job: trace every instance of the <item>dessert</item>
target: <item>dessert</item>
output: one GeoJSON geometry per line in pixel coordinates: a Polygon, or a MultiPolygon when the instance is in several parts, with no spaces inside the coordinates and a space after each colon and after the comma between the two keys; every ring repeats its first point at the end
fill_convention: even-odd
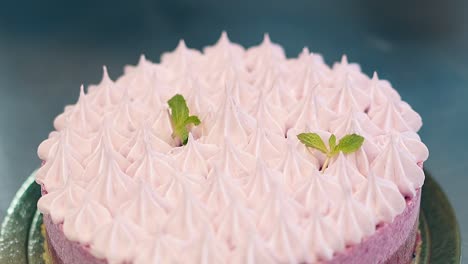
{"type": "Polygon", "coordinates": [[[357,64],[348,63],[345,56],[331,67],[325,64],[321,56],[304,49],[297,58],[287,58],[281,46],[271,42],[267,34],[260,45],[246,49],[232,43],[224,32],[217,43],[200,51],[188,48],[181,40],[175,51],[162,54],[160,63],[153,63],[142,57],[136,66],[127,66],[123,75],[115,81],[110,80],[105,67],[101,84],[81,88],[77,104],[67,107],[54,121],[55,130],[39,145],[38,154],[43,164],[35,176],[42,189],[38,207],[43,214],[51,257],[55,263],[393,263],[407,263],[411,261],[417,233],[421,190],[424,180],[422,166],[429,152],[416,133],[422,125],[421,117],[399,95],[389,82],[364,75],[357,64]],[[364,139],[353,152],[338,151],[332,155],[321,153],[342,142],[347,135],[358,135],[364,139]],[[304,145],[299,136],[303,132],[322,140],[324,151],[304,145]]]}

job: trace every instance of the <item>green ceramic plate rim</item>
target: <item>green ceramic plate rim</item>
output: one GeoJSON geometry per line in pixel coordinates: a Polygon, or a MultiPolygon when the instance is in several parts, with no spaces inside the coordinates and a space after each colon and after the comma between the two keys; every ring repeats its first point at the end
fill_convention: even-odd
{"type": "MultiPolygon", "coordinates": [[[[40,228],[42,217],[37,211],[36,203],[40,196],[40,189],[38,185],[34,183],[34,171],[31,176],[27,179],[18,191],[13,200],[8,210],[0,231],[0,263],[11,264],[25,263],[36,264],[42,264],[43,237],[40,233],[40,228]]],[[[454,211],[448,199],[437,182],[432,177],[429,172],[425,171],[426,179],[423,189],[421,206],[420,223],[421,236],[424,242],[422,245],[419,257],[420,263],[453,264],[457,264],[461,263],[461,241],[459,228],[454,211]]]]}
{"type": "Polygon", "coordinates": [[[41,195],[39,186],[35,182],[34,176],[35,172],[33,172],[22,185],[14,197],[8,209],[0,230],[0,263],[5,264],[28,263],[28,254],[27,249],[30,227],[37,209],[36,202],[41,195]]]}
{"type": "Polygon", "coordinates": [[[423,187],[421,204],[422,208],[421,213],[425,219],[429,230],[428,237],[430,248],[428,255],[429,263],[461,263],[462,256],[461,247],[461,238],[460,231],[455,212],[448,199],[441,187],[434,179],[428,171],[425,171],[426,178],[423,187]]]}

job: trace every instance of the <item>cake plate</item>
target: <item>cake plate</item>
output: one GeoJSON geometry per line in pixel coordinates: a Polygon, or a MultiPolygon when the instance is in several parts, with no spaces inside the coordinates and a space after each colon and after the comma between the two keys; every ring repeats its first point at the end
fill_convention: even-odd
{"type": "MultiPolygon", "coordinates": [[[[36,204],[41,194],[40,187],[34,182],[34,172],[20,188],[14,198],[8,210],[0,231],[0,264],[47,264],[44,255],[44,238],[41,231],[42,227],[42,216],[37,210],[36,204]]],[[[427,171],[425,171],[426,179],[423,187],[419,227],[422,241],[417,248],[413,263],[452,264],[461,264],[461,242],[459,228],[454,211],[442,190],[427,171]]]]}

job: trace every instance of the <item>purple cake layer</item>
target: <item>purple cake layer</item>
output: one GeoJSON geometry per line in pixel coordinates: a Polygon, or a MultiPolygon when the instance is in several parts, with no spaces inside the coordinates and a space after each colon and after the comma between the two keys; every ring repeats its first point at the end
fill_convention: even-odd
{"type": "MultiPolygon", "coordinates": [[[[395,218],[392,223],[379,226],[374,234],[355,246],[347,248],[346,251],[338,254],[330,261],[321,264],[339,264],[343,263],[350,264],[375,263],[408,264],[413,260],[413,254],[417,236],[421,191],[417,190],[416,195],[411,199],[407,200],[407,206],[403,212],[395,218]]],[[[50,254],[55,264],[102,264],[108,262],[96,258],[90,254],[89,249],[86,245],[82,245],[76,242],[69,241],[65,236],[62,230],[62,224],[54,224],[49,215],[44,215],[44,223],[46,228],[48,241],[50,246],[50,254]]]]}
{"type": "Polygon", "coordinates": [[[108,261],[98,259],[91,255],[89,251],[89,248],[76,242],[72,242],[66,238],[63,232],[63,228],[62,224],[54,224],[49,216],[44,216],[43,221],[45,226],[47,239],[49,246],[49,253],[54,264],[104,264],[108,261]]]}
{"type": "Polygon", "coordinates": [[[403,212],[395,218],[392,223],[379,226],[374,234],[366,239],[358,245],[348,248],[345,252],[337,254],[333,259],[325,264],[345,264],[379,263],[406,264],[410,263],[413,257],[414,247],[415,247],[419,220],[419,215],[421,191],[417,190],[416,195],[411,199],[407,200],[407,206],[403,212]]]}

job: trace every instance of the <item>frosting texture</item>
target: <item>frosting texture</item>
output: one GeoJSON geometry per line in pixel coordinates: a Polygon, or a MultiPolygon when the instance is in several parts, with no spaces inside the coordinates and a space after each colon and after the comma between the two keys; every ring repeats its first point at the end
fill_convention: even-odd
{"type": "Polygon", "coordinates": [[[68,239],[82,244],[96,258],[105,259],[110,263],[310,263],[331,260],[335,255],[371,236],[380,224],[392,222],[405,208],[405,197],[413,197],[425,182],[422,164],[428,157],[428,151],[417,134],[422,125],[421,117],[401,98],[389,82],[365,75],[357,64],[349,63],[345,56],[331,67],[325,64],[321,56],[304,48],[297,58],[287,58],[283,49],[266,35],[259,45],[247,49],[230,41],[225,31],[216,43],[200,51],[189,48],[182,39],[174,51],[162,54],[160,63],[153,63],[142,56],[136,66],[126,66],[124,75],[114,81],[110,79],[105,66],[101,83],[80,90],[77,103],[69,106],[54,121],[55,130],[38,146],[38,156],[44,163],[35,176],[44,191],[37,207],[56,224],[63,224],[63,232],[68,239]],[[332,160],[324,174],[319,171],[326,159],[321,152],[307,149],[297,141],[296,135],[302,132],[315,132],[327,139],[331,133],[339,137],[353,132],[364,136],[365,142],[359,151],[346,155],[342,153],[332,160]],[[187,146],[181,146],[173,139],[167,100],[177,93],[184,95],[192,114],[201,117],[201,125],[191,129],[187,146]]]}

